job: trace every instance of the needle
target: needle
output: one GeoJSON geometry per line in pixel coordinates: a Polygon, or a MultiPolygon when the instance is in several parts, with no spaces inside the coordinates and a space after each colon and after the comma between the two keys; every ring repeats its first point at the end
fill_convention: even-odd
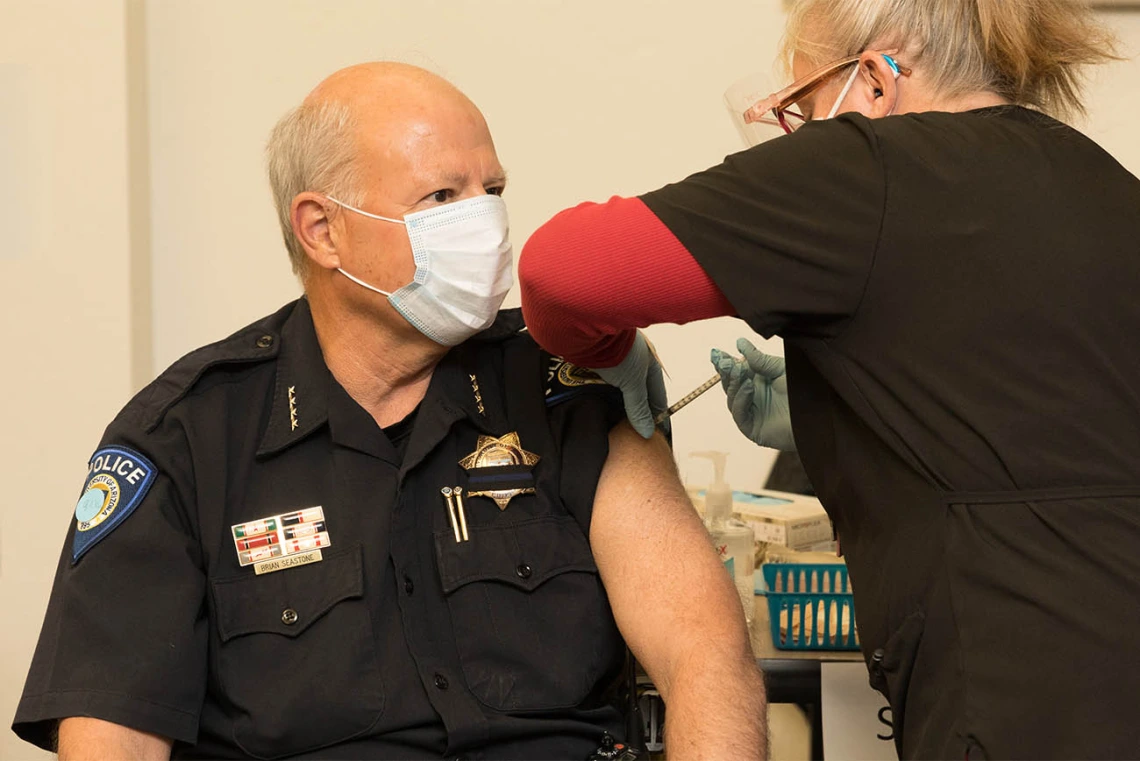
{"type": "Polygon", "coordinates": [[[720,374],[718,373],[702,384],[692,392],[681,399],[655,418],[655,425],[659,425],[668,418],[718,384],[721,380],[720,374]]]}

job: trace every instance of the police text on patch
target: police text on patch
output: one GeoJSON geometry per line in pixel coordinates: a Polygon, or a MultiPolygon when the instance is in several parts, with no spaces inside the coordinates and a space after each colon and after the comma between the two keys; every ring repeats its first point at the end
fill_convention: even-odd
{"type": "Polygon", "coordinates": [[[123,477],[132,485],[138,485],[148,472],[141,468],[130,458],[118,453],[98,454],[91,462],[89,472],[91,476],[104,472],[111,473],[123,477]]]}

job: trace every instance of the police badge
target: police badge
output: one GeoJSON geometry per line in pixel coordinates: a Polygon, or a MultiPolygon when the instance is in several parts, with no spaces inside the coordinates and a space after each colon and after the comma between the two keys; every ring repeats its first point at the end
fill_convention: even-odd
{"type": "Polygon", "coordinates": [[[532,468],[540,461],[540,457],[523,449],[518,434],[513,432],[500,437],[479,436],[475,451],[458,462],[469,473],[467,497],[486,497],[493,500],[501,510],[505,510],[510,500],[518,494],[535,494],[532,468]]]}

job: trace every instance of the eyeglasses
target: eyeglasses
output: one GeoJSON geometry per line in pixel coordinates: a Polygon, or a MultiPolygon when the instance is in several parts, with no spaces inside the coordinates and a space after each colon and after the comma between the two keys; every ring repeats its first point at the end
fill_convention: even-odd
{"type": "MultiPolygon", "coordinates": [[[[787,133],[792,133],[807,121],[801,111],[791,108],[827,85],[831,78],[850,66],[858,64],[862,57],[862,53],[857,55],[841,59],[828,64],[816,70],[780,91],[754,104],[743,113],[744,124],[762,123],[778,125],[787,133]]],[[[898,64],[891,56],[898,55],[899,50],[869,51],[883,56],[897,75],[910,76],[913,70],[898,64]]]]}

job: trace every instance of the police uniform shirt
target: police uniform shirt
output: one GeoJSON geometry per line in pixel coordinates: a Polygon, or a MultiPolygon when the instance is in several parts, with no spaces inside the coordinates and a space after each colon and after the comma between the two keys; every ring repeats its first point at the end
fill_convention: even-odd
{"type": "Polygon", "coordinates": [[[958,113],[926,113],[871,120],[856,114],[809,124],[796,132],[727,158],[721,165],[643,196],[644,203],[674,233],[753,330],[784,337],[795,438],[806,469],[839,532],[855,588],[860,634],[876,686],[888,692],[905,756],[960,758],[968,745],[996,757],[1103,757],[1140,755],[1140,728],[1133,711],[1140,694],[1140,649],[1135,612],[1140,595],[1140,332],[1140,182],[1085,136],[1046,116],[1017,106],[958,113]]]}
{"type": "Polygon", "coordinates": [[[458,754],[473,758],[585,758],[606,731],[623,736],[611,691],[625,655],[587,540],[596,483],[607,454],[608,431],[621,417],[620,394],[544,353],[522,332],[518,311],[501,313],[496,325],[444,357],[416,414],[388,429],[397,447],[332,377],[322,359],[307,301],[303,299],[221,342],[187,355],[140,393],[111,424],[95,457],[64,548],[43,629],[13,726],[19,736],[46,748],[56,718],[88,715],[174,739],[174,757],[436,758],[458,754]],[[286,543],[325,535],[318,562],[298,563],[312,551],[274,559],[278,569],[262,574],[239,562],[240,552],[265,552],[265,536],[243,541],[231,527],[242,525],[254,534],[276,515],[286,543]],[[441,487],[530,488],[501,507],[488,497],[465,497],[467,540],[457,543],[441,487]],[[499,454],[479,469],[459,465],[481,447],[499,454]],[[529,467],[502,463],[504,452],[540,457],[529,467]],[[318,506],[321,523],[297,521],[318,506]],[[113,483],[117,507],[107,513],[113,483]]]}

